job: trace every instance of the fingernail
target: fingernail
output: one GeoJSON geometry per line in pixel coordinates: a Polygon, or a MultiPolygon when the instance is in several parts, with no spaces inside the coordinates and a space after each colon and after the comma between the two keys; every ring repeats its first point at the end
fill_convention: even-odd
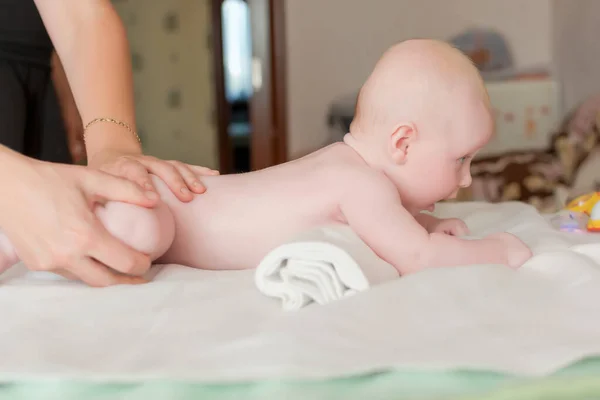
{"type": "Polygon", "coordinates": [[[183,187],[182,189],[181,187],[181,192],[186,195],[190,194],[190,192],[188,188],[187,187],[183,187]]]}
{"type": "Polygon", "coordinates": [[[196,180],[194,181],[193,181],[192,185],[196,187],[200,187],[201,185],[200,181],[196,180]]]}

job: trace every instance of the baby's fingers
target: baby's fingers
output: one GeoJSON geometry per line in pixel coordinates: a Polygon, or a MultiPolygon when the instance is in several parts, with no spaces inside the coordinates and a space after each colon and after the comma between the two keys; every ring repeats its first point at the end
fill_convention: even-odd
{"type": "Polygon", "coordinates": [[[455,236],[464,236],[469,234],[470,232],[467,226],[464,222],[457,224],[453,229],[453,230],[452,234],[455,236]]]}

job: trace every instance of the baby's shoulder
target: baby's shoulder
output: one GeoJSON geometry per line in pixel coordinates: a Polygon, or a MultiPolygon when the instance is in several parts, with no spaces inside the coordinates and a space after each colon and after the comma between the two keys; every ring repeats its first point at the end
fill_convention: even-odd
{"type": "Polygon", "coordinates": [[[334,168],[333,175],[341,188],[341,192],[346,194],[348,193],[368,196],[391,195],[396,196],[398,192],[392,181],[382,172],[370,167],[364,163],[356,163],[351,162],[342,164],[334,168]]]}
{"type": "Polygon", "coordinates": [[[350,148],[342,142],[325,147],[304,159],[304,169],[309,170],[315,174],[304,175],[307,179],[311,176],[310,180],[316,179],[331,192],[341,195],[348,193],[357,193],[357,191],[364,191],[369,193],[384,192],[388,193],[397,192],[392,182],[383,173],[372,168],[350,148]]]}
{"type": "Polygon", "coordinates": [[[364,179],[375,174],[375,171],[371,168],[345,144],[339,144],[325,148],[321,154],[313,160],[315,166],[317,166],[322,175],[326,175],[337,182],[344,183],[348,183],[357,179],[364,179]]]}

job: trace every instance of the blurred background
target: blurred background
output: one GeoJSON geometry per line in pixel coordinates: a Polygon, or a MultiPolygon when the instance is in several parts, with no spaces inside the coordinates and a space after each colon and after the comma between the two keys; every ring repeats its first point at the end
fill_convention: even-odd
{"type": "Polygon", "coordinates": [[[146,153],[220,169],[224,173],[250,171],[296,158],[342,138],[352,118],[356,93],[385,49],[397,41],[418,37],[450,41],[473,59],[487,82],[496,118],[496,136],[473,165],[474,184],[459,199],[492,201],[523,200],[545,211],[556,208],[575,192],[595,190],[600,178],[600,157],[596,157],[596,121],[600,104],[600,52],[596,40],[600,35],[600,1],[594,0],[268,0],[113,0],[130,38],[134,74],[138,125],[146,153]]]}

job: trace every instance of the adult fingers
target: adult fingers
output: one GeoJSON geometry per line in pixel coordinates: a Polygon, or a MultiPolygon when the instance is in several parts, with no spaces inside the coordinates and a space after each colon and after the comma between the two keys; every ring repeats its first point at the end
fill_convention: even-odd
{"type": "Polygon", "coordinates": [[[205,187],[191,168],[187,164],[177,161],[169,161],[177,170],[181,176],[184,180],[189,189],[196,193],[200,194],[206,191],[205,187]]]}
{"type": "Polygon", "coordinates": [[[149,175],[148,170],[144,164],[136,159],[129,159],[125,158],[122,162],[121,168],[122,172],[122,176],[136,183],[145,190],[152,191],[157,191],[154,185],[152,182],[150,174],[149,175]]]}
{"type": "Polygon", "coordinates": [[[69,280],[79,280],[79,278],[74,274],[64,269],[58,269],[60,270],[55,270],[51,272],[58,275],[59,275],[69,280]]]}
{"type": "Polygon", "coordinates": [[[186,164],[189,168],[193,170],[197,175],[204,176],[213,176],[218,175],[221,173],[217,170],[212,169],[205,167],[186,164]]]}
{"type": "Polygon", "coordinates": [[[145,165],[141,163],[138,156],[127,156],[123,155],[111,161],[100,165],[99,169],[110,174],[111,175],[121,177],[134,182],[144,189],[154,191],[155,187],[152,183],[151,178],[145,165]]]}
{"type": "Polygon", "coordinates": [[[148,282],[140,277],[128,276],[114,271],[97,261],[87,257],[86,257],[79,260],[74,266],[70,267],[64,271],[68,274],[61,273],[62,276],[76,277],[88,285],[94,287],[105,287],[120,284],[140,284],[148,282]]]}
{"type": "Polygon", "coordinates": [[[145,207],[151,207],[155,205],[159,198],[157,192],[151,191],[143,190],[133,182],[123,178],[113,176],[104,172],[81,167],[79,183],[80,187],[85,191],[86,195],[93,197],[99,197],[105,200],[125,202],[145,207]]]}
{"type": "Polygon", "coordinates": [[[171,163],[161,160],[145,156],[147,157],[140,158],[139,162],[145,166],[149,172],[160,178],[169,188],[180,201],[187,202],[193,200],[193,195],[177,168],[171,163]]]}

